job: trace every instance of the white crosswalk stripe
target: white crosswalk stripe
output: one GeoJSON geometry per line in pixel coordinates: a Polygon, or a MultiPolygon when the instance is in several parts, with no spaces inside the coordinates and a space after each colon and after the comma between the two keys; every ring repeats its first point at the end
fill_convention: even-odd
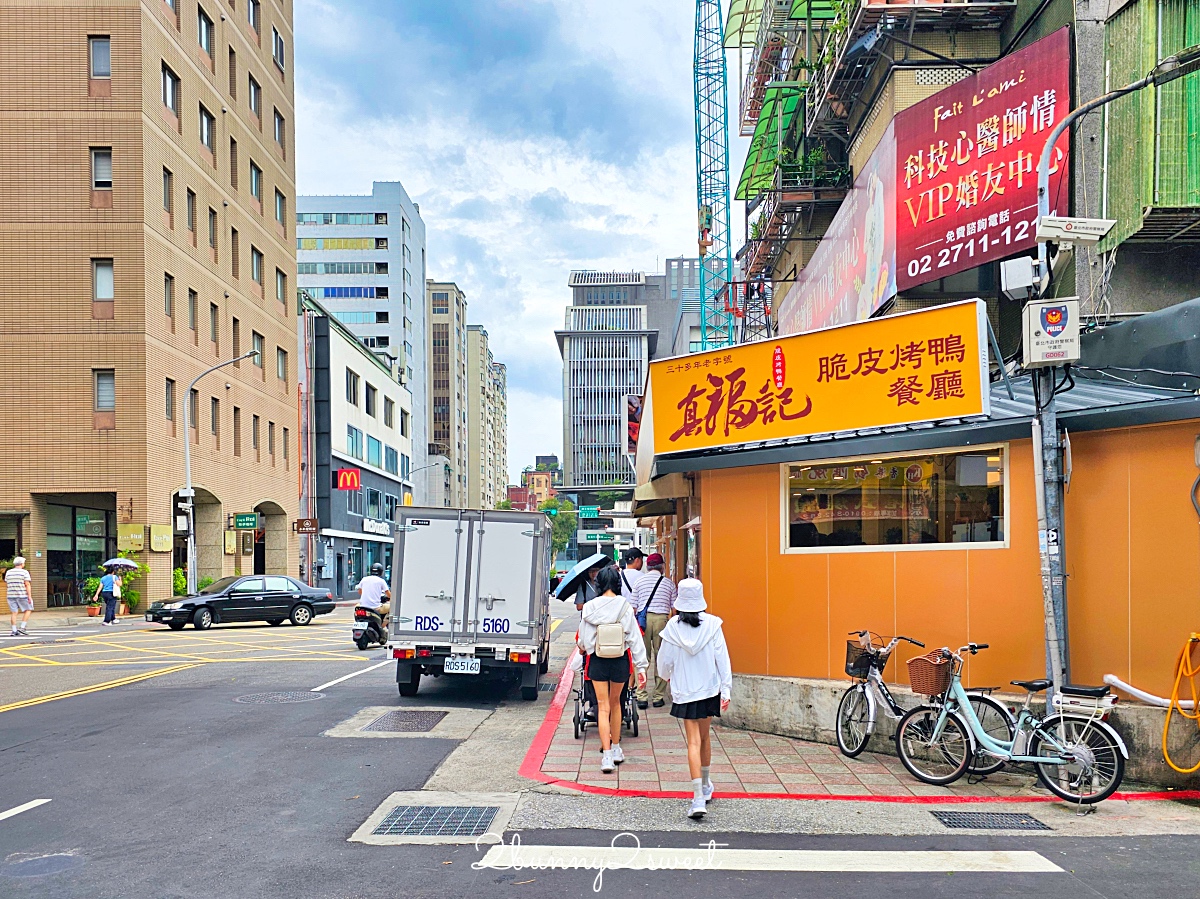
{"type": "Polygon", "coordinates": [[[503,870],[541,869],[618,870],[697,870],[885,873],[1062,873],[1060,867],[1034,851],[874,851],[725,849],[714,847],[683,848],[628,845],[590,847],[589,846],[517,845],[493,845],[476,867],[503,870]]]}

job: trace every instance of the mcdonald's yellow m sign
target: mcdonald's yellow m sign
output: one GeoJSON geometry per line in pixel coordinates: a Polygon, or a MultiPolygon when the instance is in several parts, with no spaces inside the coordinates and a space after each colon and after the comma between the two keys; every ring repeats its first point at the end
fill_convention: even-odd
{"type": "Polygon", "coordinates": [[[339,469],[333,471],[333,483],[334,489],[341,490],[357,490],[361,488],[361,475],[359,469],[339,469]]]}

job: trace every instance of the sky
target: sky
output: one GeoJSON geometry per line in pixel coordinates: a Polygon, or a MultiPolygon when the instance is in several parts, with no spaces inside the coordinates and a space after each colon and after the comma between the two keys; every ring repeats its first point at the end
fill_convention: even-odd
{"type": "Polygon", "coordinates": [[[372,180],[399,180],[419,206],[427,228],[428,278],[455,281],[468,295],[469,321],[487,328],[495,358],[508,366],[508,443],[510,482],[541,453],[562,453],[561,364],[553,331],[562,327],[571,269],[661,270],[665,258],[695,254],[695,161],[691,71],[694,6],[686,0],[608,0],[602,3],[559,0],[295,0],[298,192],[302,194],[370,194],[372,180]]]}

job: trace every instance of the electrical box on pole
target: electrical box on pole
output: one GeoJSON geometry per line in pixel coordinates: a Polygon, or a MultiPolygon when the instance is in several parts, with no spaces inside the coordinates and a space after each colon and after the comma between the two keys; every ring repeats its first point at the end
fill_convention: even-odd
{"type": "Polygon", "coordinates": [[[1022,311],[1024,368],[1029,369],[1063,365],[1075,362],[1080,358],[1080,337],[1079,302],[1076,297],[1036,300],[1026,303],[1022,311]]]}

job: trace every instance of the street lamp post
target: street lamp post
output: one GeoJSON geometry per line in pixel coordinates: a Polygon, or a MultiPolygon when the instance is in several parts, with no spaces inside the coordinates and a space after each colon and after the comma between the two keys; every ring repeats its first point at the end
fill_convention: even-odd
{"type": "MultiPolygon", "coordinates": [[[[1059,538],[1062,531],[1060,448],[1054,393],[1056,388],[1057,366],[1047,366],[1033,373],[1036,385],[1037,411],[1033,424],[1035,463],[1040,476],[1037,485],[1039,536],[1044,601],[1046,608],[1047,670],[1055,687],[1069,681],[1070,672],[1069,655],[1066,651],[1066,614],[1064,564],[1059,538]]],[[[1050,162],[1054,147],[1061,136],[1079,118],[1115,100],[1151,85],[1160,86],[1200,69],[1200,44],[1161,61],[1144,78],[1112,91],[1074,109],[1055,126],[1045,142],[1038,165],[1038,224],[1049,215],[1049,186],[1050,162]]],[[[1039,241],[1037,277],[1035,281],[1034,298],[1040,297],[1049,275],[1046,241],[1039,241]]]]}
{"type": "Polygon", "coordinates": [[[187,518],[187,570],[186,575],[188,595],[195,595],[197,588],[194,500],[195,492],[192,485],[190,448],[191,412],[191,397],[196,384],[205,376],[224,367],[258,355],[258,351],[252,350],[240,356],[224,361],[201,372],[189,385],[183,396],[184,442],[185,487],[178,494],[184,501],[179,506],[185,510],[187,518]]]}

